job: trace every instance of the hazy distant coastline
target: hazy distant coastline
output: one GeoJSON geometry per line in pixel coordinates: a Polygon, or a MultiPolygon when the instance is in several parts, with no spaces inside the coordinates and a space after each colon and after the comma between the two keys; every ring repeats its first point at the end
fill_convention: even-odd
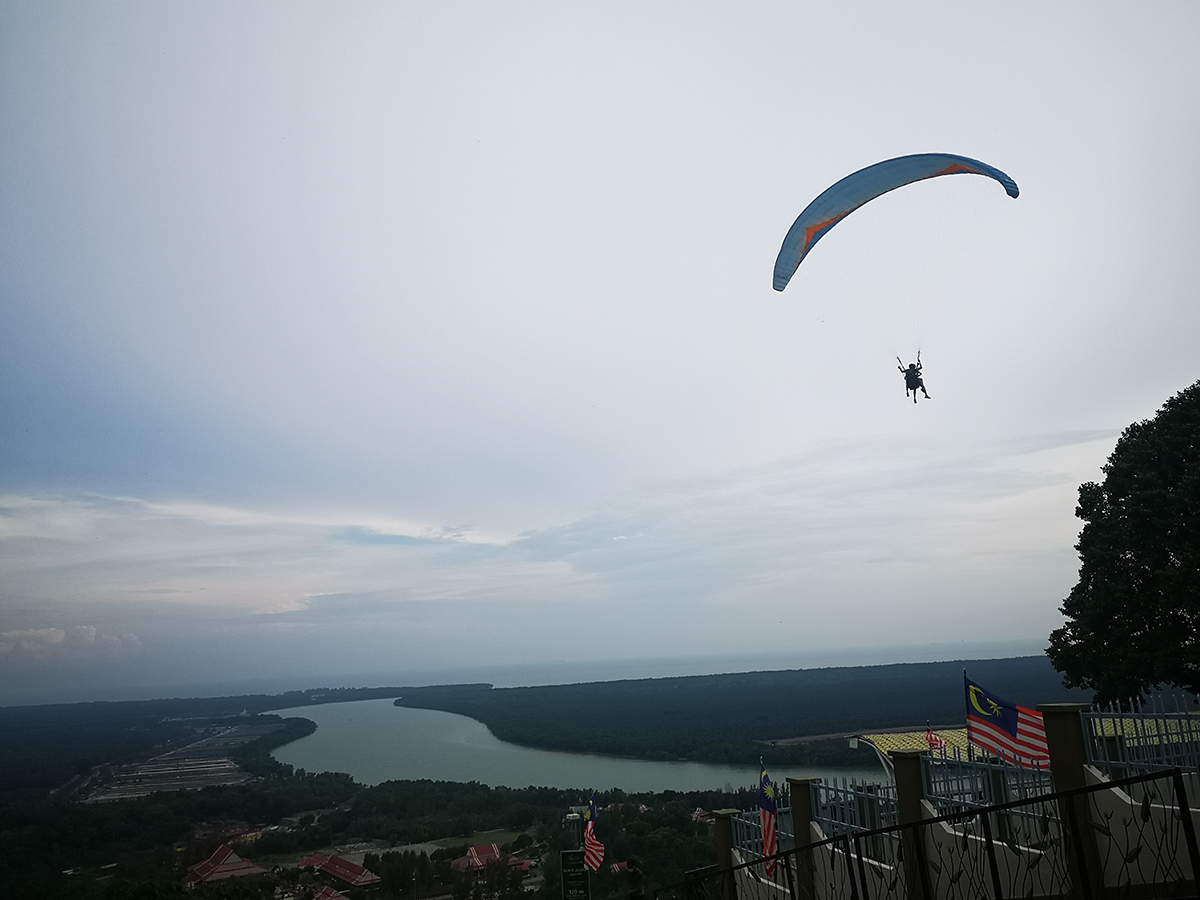
{"type": "MultiPolygon", "coordinates": [[[[851,667],[958,660],[1010,658],[1042,654],[1046,642],[1041,638],[828,648],[785,652],[706,654],[620,659],[550,659],[518,663],[507,662],[427,668],[407,668],[400,666],[392,670],[313,676],[305,680],[318,683],[326,689],[358,689],[365,685],[393,685],[424,686],[486,682],[498,688],[531,687],[636,679],[732,674],[756,671],[851,667]]],[[[165,698],[201,698],[274,695],[297,692],[297,675],[192,683],[133,684],[73,683],[68,689],[45,684],[34,690],[17,690],[0,684],[0,706],[92,702],[144,701],[165,698]]]]}

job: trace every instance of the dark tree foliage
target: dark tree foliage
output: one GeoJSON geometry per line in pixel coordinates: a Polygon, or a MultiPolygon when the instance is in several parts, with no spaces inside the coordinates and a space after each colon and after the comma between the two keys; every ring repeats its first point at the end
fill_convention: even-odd
{"type": "Polygon", "coordinates": [[[964,717],[962,670],[965,665],[973,677],[1013,701],[1031,707],[1039,703],[1084,699],[1080,694],[1066,690],[1047,659],[1040,657],[761,672],[496,689],[487,684],[412,688],[395,701],[398,706],[440,709],[483,721],[500,740],[538,748],[666,760],[683,759],[710,762],[805,766],[875,765],[874,753],[864,745],[852,752],[844,740],[814,740],[798,743],[769,743],[781,739],[860,732],[869,729],[961,723],[964,717]]]}
{"type": "Polygon", "coordinates": [[[129,762],[153,756],[198,739],[211,727],[248,723],[247,714],[258,714],[274,709],[397,696],[406,689],[398,687],[340,689],[321,688],[273,695],[260,694],[210,698],[191,698],[0,707],[0,792],[57,788],[73,775],[86,775],[96,764],[129,762]]]}
{"type": "Polygon", "coordinates": [[[364,855],[363,866],[381,877],[383,890],[398,897],[427,897],[432,895],[449,893],[448,886],[454,886],[456,877],[462,877],[451,869],[450,856],[435,860],[424,853],[388,851],[381,855],[369,852],[364,855]]]}
{"type": "Polygon", "coordinates": [[[1095,690],[1099,700],[1118,700],[1137,696],[1162,685],[1176,685],[1192,692],[1200,691],[1200,386],[1200,381],[1168,400],[1154,418],[1128,426],[1104,467],[1104,482],[1081,485],[1076,515],[1085,521],[1077,547],[1081,560],[1079,580],[1062,607],[1068,623],[1051,634],[1048,655],[1067,685],[1095,690]]]}
{"type": "MultiPolygon", "coordinates": [[[[553,847],[541,856],[557,860],[554,839],[562,840],[562,821],[569,808],[585,804],[590,790],[490,787],[476,783],[398,781],[363,787],[342,773],[313,774],[281,765],[273,774],[247,784],[168,793],[103,804],[80,804],[45,798],[0,798],[0,899],[5,900],[111,900],[178,896],[184,868],[209,856],[227,838],[198,836],[195,829],[203,823],[279,824],[284,817],[299,816],[299,826],[234,848],[257,861],[276,853],[301,853],[362,839],[401,844],[498,829],[536,832],[553,847]]],[[[665,884],[681,879],[682,873],[713,857],[711,836],[689,819],[694,808],[750,808],[757,792],[748,788],[732,793],[715,791],[626,794],[617,790],[600,793],[599,835],[611,844],[612,862],[636,854],[650,883],[665,884]]],[[[387,851],[372,859],[374,870],[388,881],[393,896],[411,899],[415,873],[419,897],[451,894],[457,881],[450,873],[449,861],[466,853],[465,843],[425,857],[387,851]]],[[[266,878],[233,886],[207,886],[187,895],[192,898],[256,896],[275,882],[266,878]]],[[[486,889],[487,896],[475,898],[473,882],[462,886],[465,900],[504,900],[512,885],[501,878],[486,889]]],[[[530,855],[529,837],[517,842],[530,855]]]]}

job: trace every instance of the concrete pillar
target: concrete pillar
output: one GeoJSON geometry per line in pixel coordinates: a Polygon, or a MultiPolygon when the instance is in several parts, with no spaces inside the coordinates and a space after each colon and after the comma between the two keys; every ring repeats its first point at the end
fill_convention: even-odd
{"type": "MultiPolygon", "coordinates": [[[[1039,704],[1037,710],[1042,714],[1046,733],[1053,787],[1056,792],[1085,787],[1087,783],[1083,768],[1087,763],[1087,748],[1081,713],[1091,708],[1087,704],[1069,703],[1039,704]]],[[[1103,875],[1093,830],[1088,827],[1090,804],[1086,795],[1061,801],[1059,812],[1071,850],[1072,898],[1100,896],[1103,890],[1103,875]],[[1072,821],[1077,829],[1072,832],[1072,821]]]]}
{"type": "Polygon", "coordinates": [[[718,869],[718,897],[722,900],[736,900],[736,886],[732,871],[733,861],[733,838],[732,817],[740,812],[734,809],[713,810],[714,824],[714,834],[716,846],[716,861],[718,869]]]}
{"type": "Polygon", "coordinates": [[[894,774],[897,792],[899,823],[905,824],[921,821],[924,817],[920,802],[925,799],[925,794],[921,758],[929,752],[922,750],[893,750],[888,753],[893,762],[894,774]]]}
{"type": "MultiPolygon", "coordinates": [[[[887,754],[892,759],[896,787],[899,824],[917,826],[925,818],[921,803],[925,798],[922,758],[929,751],[921,750],[892,750],[887,754]]],[[[924,871],[925,857],[922,834],[919,827],[903,829],[902,840],[907,897],[911,900],[927,897],[928,874],[924,871]]]]}
{"type": "Polygon", "coordinates": [[[568,836],[569,849],[576,850],[582,848],[583,838],[583,824],[581,815],[573,812],[567,814],[564,820],[564,830],[568,836]]]}
{"type": "Polygon", "coordinates": [[[1086,786],[1087,782],[1084,773],[1084,767],[1087,762],[1087,752],[1081,714],[1090,708],[1088,704],[1068,703],[1039,704],[1037,711],[1042,714],[1051,760],[1050,765],[1055,792],[1086,786]]]}
{"type": "Polygon", "coordinates": [[[798,900],[812,900],[815,896],[815,868],[812,853],[808,846],[812,843],[811,826],[813,817],[815,786],[821,779],[810,777],[795,778],[787,777],[791,806],[793,829],[797,851],[794,857],[796,861],[795,882],[795,889],[798,900]]]}

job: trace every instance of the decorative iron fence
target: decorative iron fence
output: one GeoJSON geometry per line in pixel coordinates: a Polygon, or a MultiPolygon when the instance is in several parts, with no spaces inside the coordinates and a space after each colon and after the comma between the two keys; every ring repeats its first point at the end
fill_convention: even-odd
{"type": "Polygon", "coordinates": [[[1078,898],[1084,900],[1140,900],[1144,898],[1196,897],[1196,873],[1200,871],[1194,815],[1188,804],[1181,771],[1176,769],[958,812],[916,822],[829,837],[770,857],[753,859],[719,871],[715,866],[696,871],[681,883],[655,892],[656,900],[954,900],[958,898],[1078,898]]]}

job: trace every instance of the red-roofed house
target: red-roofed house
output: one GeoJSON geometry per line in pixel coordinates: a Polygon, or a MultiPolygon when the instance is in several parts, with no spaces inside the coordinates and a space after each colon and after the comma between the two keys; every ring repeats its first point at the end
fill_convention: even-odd
{"type": "Polygon", "coordinates": [[[470,848],[466,855],[452,861],[451,866],[456,870],[462,872],[477,872],[494,863],[505,863],[510,866],[519,866],[526,870],[530,867],[528,861],[517,860],[509,854],[502,852],[497,844],[492,844],[475,846],[470,848]]]}
{"type": "Polygon", "coordinates": [[[348,900],[347,896],[329,886],[321,886],[314,896],[312,900],[348,900]]]}
{"type": "Polygon", "coordinates": [[[210,858],[189,868],[184,882],[189,886],[204,882],[212,882],[237,877],[263,874],[267,871],[240,857],[227,845],[222,845],[210,858]]]}
{"type": "Polygon", "coordinates": [[[305,858],[299,863],[301,868],[312,867],[320,871],[333,876],[355,887],[371,885],[380,882],[381,878],[363,867],[338,856],[313,855],[305,858]]]}
{"type": "Polygon", "coordinates": [[[452,861],[451,866],[458,870],[463,871],[482,869],[490,863],[500,862],[503,856],[498,845],[494,843],[492,844],[474,846],[470,848],[465,856],[452,861]]]}

